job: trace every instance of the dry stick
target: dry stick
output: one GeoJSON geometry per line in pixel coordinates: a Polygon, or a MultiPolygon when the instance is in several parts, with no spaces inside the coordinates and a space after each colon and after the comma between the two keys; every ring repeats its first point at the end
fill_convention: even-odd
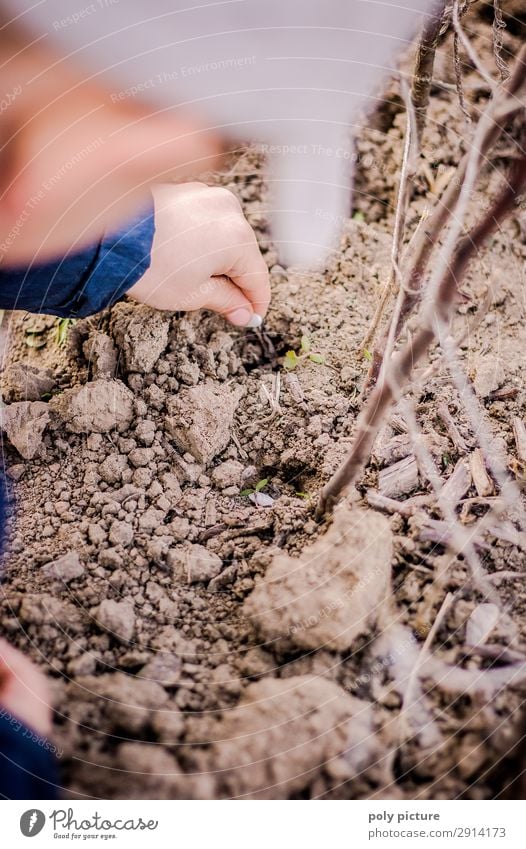
{"type": "MultiPolygon", "coordinates": [[[[456,172],[442,196],[438,199],[435,207],[427,222],[415,239],[412,251],[412,258],[407,278],[406,290],[393,338],[398,339],[406,319],[418,302],[424,280],[424,275],[429,259],[454,208],[462,188],[471,151],[468,151],[459,163],[456,172]]],[[[502,88],[502,98],[490,100],[477,125],[477,134],[480,138],[479,151],[479,160],[484,159],[503,131],[503,119],[501,103],[505,106],[507,98],[515,98],[523,85],[526,75],[526,45],[523,45],[519,53],[511,76],[502,88]]],[[[365,384],[364,393],[377,381],[383,361],[389,330],[388,328],[373,354],[373,359],[365,384]]],[[[522,107],[519,102],[516,106],[517,111],[522,107]]],[[[508,104],[511,116],[513,107],[508,104]]]]}
{"type": "Polygon", "coordinates": [[[416,120],[412,106],[412,101],[404,90],[404,81],[400,80],[406,104],[406,128],[402,163],[397,198],[391,249],[391,265],[388,279],[368,330],[360,345],[361,351],[366,350],[375,335],[383,314],[384,309],[395,284],[396,278],[400,276],[399,267],[400,256],[410,195],[410,179],[416,169],[416,143],[414,139],[416,135],[416,120]]]}
{"type": "MultiPolygon", "coordinates": [[[[406,718],[411,706],[414,685],[422,665],[429,655],[431,646],[440,627],[445,617],[451,606],[454,597],[452,593],[448,592],[444,599],[431,628],[421,648],[417,661],[413,667],[409,676],[400,711],[398,715],[397,722],[399,733],[399,743],[403,742],[403,738],[404,726],[407,725],[406,718]]],[[[407,727],[408,735],[410,737],[410,729],[407,727]]]]}
{"type": "Polygon", "coordinates": [[[459,0],[454,0],[452,16],[452,20],[455,31],[472,63],[479,73],[489,86],[491,91],[495,91],[497,85],[493,78],[484,66],[471,42],[467,37],[461,25],[460,20],[467,10],[467,4],[464,4],[462,9],[459,8],[460,6],[459,0]]]}
{"type": "MultiPolygon", "coordinates": [[[[417,171],[417,156],[426,122],[436,50],[439,39],[444,31],[444,14],[445,0],[437,5],[436,12],[425,24],[418,47],[413,73],[413,80],[410,96],[404,95],[407,116],[404,149],[396,205],[391,256],[391,269],[371,323],[360,345],[360,351],[366,350],[375,336],[395,282],[411,192],[411,183],[417,171]]],[[[404,83],[402,79],[402,91],[404,83]]]]}
{"type": "Polygon", "coordinates": [[[433,16],[425,23],[418,47],[414,68],[411,98],[415,115],[416,129],[416,140],[419,147],[425,127],[430,96],[436,50],[440,37],[445,30],[445,1],[439,3],[433,16]]]}
{"type": "Polygon", "coordinates": [[[507,183],[485,216],[459,244],[451,263],[443,275],[437,287],[436,296],[423,312],[421,329],[410,342],[405,345],[398,357],[391,361],[381,382],[376,386],[360,416],[357,426],[357,431],[351,451],[346,460],[321,491],[316,513],[317,518],[321,519],[347,489],[354,485],[370,454],[375,437],[396,392],[400,392],[408,382],[415,364],[423,357],[438,334],[437,324],[446,323],[453,308],[458,282],[462,277],[470,260],[482,247],[488,237],[513,209],[517,198],[526,185],[526,158],[514,163],[507,183]]]}
{"type": "Polygon", "coordinates": [[[507,64],[502,55],[503,45],[503,32],[506,28],[506,24],[502,12],[500,4],[500,0],[494,0],[494,19],[492,31],[493,41],[493,49],[496,66],[503,81],[509,77],[509,69],[507,64]]]}

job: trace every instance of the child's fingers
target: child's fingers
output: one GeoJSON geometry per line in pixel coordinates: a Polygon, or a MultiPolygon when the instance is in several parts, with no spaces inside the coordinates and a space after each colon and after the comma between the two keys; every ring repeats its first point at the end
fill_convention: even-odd
{"type": "Polygon", "coordinates": [[[206,301],[203,305],[204,309],[209,309],[220,314],[226,318],[233,324],[237,326],[247,326],[253,317],[254,311],[252,304],[240,289],[227,276],[212,276],[207,284],[206,301]]]}
{"type": "Polygon", "coordinates": [[[250,229],[251,240],[239,252],[239,256],[234,264],[228,271],[228,276],[243,293],[250,302],[255,313],[263,317],[267,312],[270,301],[270,288],[269,273],[265,262],[261,254],[253,233],[250,229]]]}

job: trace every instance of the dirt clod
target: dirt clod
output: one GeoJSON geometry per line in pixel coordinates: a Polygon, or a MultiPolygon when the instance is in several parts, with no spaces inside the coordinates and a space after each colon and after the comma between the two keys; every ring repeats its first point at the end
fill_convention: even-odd
{"type": "Polygon", "coordinates": [[[392,551],[391,531],[387,520],[373,511],[353,510],[343,507],[336,511],[334,521],[325,535],[296,558],[283,554],[277,555],[245,604],[245,614],[253,618],[264,637],[270,640],[283,640],[310,649],[326,647],[342,650],[348,649],[357,635],[366,631],[374,621],[377,611],[389,588],[392,551]]]}
{"type": "Polygon", "coordinates": [[[40,401],[20,401],[3,408],[0,419],[1,425],[12,445],[16,448],[20,455],[26,459],[31,459],[36,456],[42,443],[43,434],[50,420],[48,405],[40,401]]]}
{"type": "Polygon", "coordinates": [[[173,437],[178,448],[183,452],[189,452],[197,461],[205,466],[228,446],[231,438],[231,431],[236,405],[239,399],[239,392],[233,391],[224,386],[210,381],[202,385],[181,391],[176,397],[170,399],[168,406],[169,416],[166,421],[167,432],[173,437]]]}
{"type": "Polygon", "coordinates": [[[117,638],[125,642],[132,639],[135,629],[135,616],[133,605],[126,601],[117,601],[110,599],[104,599],[99,606],[96,616],[99,626],[117,638]]]}
{"type": "Polygon", "coordinates": [[[115,429],[124,429],[130,425],[133,418],[133,394],[120,380],[98,379],[83,385],[65,391],[61,394],[55,397],[49,402],[49,407],[64,423],[67,430],[74,433],[105,433],[115,429]]]}
{"type": "MultiPolygon", "coordinates": [[[[283,679],[265,679],[251,684],[246,690],[238,707],[228,713],[218,725],[216,732],[219,741],[213,745],[214,759],[225,772],[225,779],[230,795],[246,798],[277,799],[287,798],[308,786],[314,773],[341,758],[344,762],[351,734],[358,751],[360,737],[364,748],[375,751],[365,705],[347,694],[335,684],[322,678],[299,676],[283,679]],[[355,727],[352,720],[359,717],[355,727]]],[[[353,764],[348,761],[345,765],[348,778],[356,771],[353,764]]],[[[355,758],[362,768],[367,757],[355,758]]]]}

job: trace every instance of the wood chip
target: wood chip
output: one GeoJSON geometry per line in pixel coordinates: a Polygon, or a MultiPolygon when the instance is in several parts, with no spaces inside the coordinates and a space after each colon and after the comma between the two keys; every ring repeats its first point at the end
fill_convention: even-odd
{"type": "Polygon", "coordinates": [[[405,517],[411,517],[418,509],[431,503],[433,496],[429,495],[418,495],[403,501],[399,501],[381,494],[373,490],[369,489],[366,494],[367,501],[372,508],[392,514],[397,513],[405,517]]]}
{"type": "Polygon", "coordinates": [[[419,480],[419,475],[417,462],[414,455],[410,455],[397,462],[388,467],[383,469],[379,472],[378,485],[380,494],[392,498],[397,498],[410,492],[418,486],[419,480]]]}
{"type": "Polygon", "coordinates": [[[512,423],[518,458],[523,462],[526,462],[526,428],[522,419],[518,417],[514,417],[512,423]]]}
{"type": "Polygon", "coordinates": [[[468,447],[464,439],[460,433],[454,420],[446,404],[440,404],[437,409],[437,413],[443,423],[450,438],[459,453],[464,454],[468,451],[468,447]]]}
{"type": "Polygon", "coordinates": [[[482,603],[477,606],[471,614],[466,624],[466,644],[472,647],[481,645],[485,643],[497,623],[500,616],[500,611],[497,605],[492,603],[482,603]]]}
{"type": "Polygon", "coordinates": [[[472,481],[469,465],[466,459],[460,459],[457,463],[452,473],[442,488],[439,500],[442,504],[448,503],[451,509],[455,509],[458,504],[470,488],[472,481]]]}
{"type": "Polygon", "coordinates": [[[481,449],[477,448],[471,454],[469,460],[471,474],[478,496],[485,497],[492,495],[494,492],[494,487],[493,482],[487,471],[481,449]]]}

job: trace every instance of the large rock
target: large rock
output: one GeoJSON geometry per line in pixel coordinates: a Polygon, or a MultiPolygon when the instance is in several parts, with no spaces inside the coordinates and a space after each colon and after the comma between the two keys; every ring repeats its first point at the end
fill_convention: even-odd
{"type": "Polygon", "coordinates": [[[298,559],[285,554],[277,555],[245,604],[244,613],[253,619],[264,638],[273,641],[283,640],[308,649],[327,648],[343,651],[348,649],[357,635],[367,632],[374,621],[377,609],[389,591],[392,550],[392,537],[388,520],[376,512],[354,509],[343,505],[335,511],[334,520],[326,534],[305,550],[298,559]]]}
{"type": "Polygon", "coordinates": [[[151,371],[168,344],[168,335],[170,324],[170,319],[168,315],[145,305],[133,305],[126,303],[119,303],[112,309],[112,323],[111,328],[113,336],[122,353],[126,371],[147,373],[151,371]]]}
{"type": "Polygon", "coordinates": [[[264,799],[285,799],[306,789],[321,770],[338,770],[338,774],[350,779],[377,759],[378,747],[371,726],[371,713],[367,704],[347,694],[336,684],[323,678],[305,675],[281,679],[267,678],[249,685],[239,705],[226,713],[215,729],[216,740],[211,753],[214,768],[221,771],[230,795],[264,799]]]}
{"type": "Polygon", "coordinates": [[[180,451],[190,453],[200,463],[206,466],[227,447],[230,441],[235,410],[240,397],[240,391],[232,391],[223,385],[211,381],[185,390],[168,401],[168,416],[165,422],[166,431],[171,435],[180,451]]]}
{"type": "Polygon", "coordinates": [[[67,390],[52,399],[49,403],[49,408],[61,418],[67,430],[76,433],[108,432],[114,429],[124,430],[132,423],[134,412],[134,395],[120,380],[99,379],[67,390]]]}
{"type": "Polygon", "coordinates": [[[32,459],[37,453],[42,443],[43,433],[50,419],[48,408],[48,404],[38,401],[21,401],[2,408],[0,415],[0,423],[10,442],[25,459],[32,459]]]}

